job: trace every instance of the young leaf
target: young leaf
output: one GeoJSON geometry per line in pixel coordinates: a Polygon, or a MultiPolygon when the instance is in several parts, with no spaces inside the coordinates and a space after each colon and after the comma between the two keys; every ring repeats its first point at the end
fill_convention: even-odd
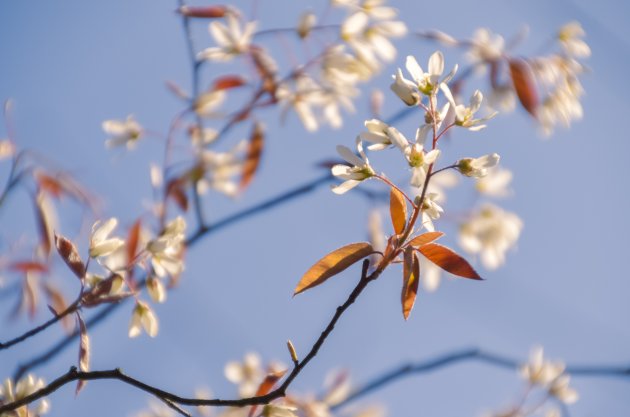
{"type": "Polygon", "coordinates": [[[138,246],[140,238],[141,224],[141,220],[139,219],[135,221],[128,233],[127,239],[126,254],[126,261],[129,268],[129,274],[128,279],[133,282],[133,275],[134,269],[132,263],[136,258],[138,246]]]}
{"type": "Polygon", "coordinates": [[[167,186],[167,196],[171,198],[177,205],[182,211],[187,212],[189,204],[188,199],[185,188],[185,182],[180,178],[175,178],[170,181],[167,186]]]}
{"type": "Polygon", "coordinates": [[[224,17],[228,10],[226,6],[218,5],[213,5],[211,6],[183,6],[178,9],[179,13],[184,16],[194,18],[219,18],[224,17]]]}
{"type": "Polygon", "coordinates": [[[260,123],[256,123],[252,131],[246,154],[239,187],[242,190],[246,188],[252,180],[258,168],[262,154],[264,143],[264,134],[262,125],[260,123]]]}
{"type": "Polygon", "coordinates": [[[416,256],[412,247],[407,247],[404,254],[403,273],[403,284],[401,296],[402,311],[405,320],[407,320],[415,302],[418,290],[420,270],[418,258],[416,256]]]}
{"type": "MultiPolygon", "coordinates": [[[[265,395],[270,392],[276,383],[285,375],[287,371],[283,370],[284,371],[279,371],[270,373],[266,376],[262,383],[260,384],[255,396],[260,396],[265,395]]],[[[254,414],[258,406],[254,405],[249,412],[248,417],[252,417],[254,414]]]]}
{"type": "Polygon", "coordinates": [[[68,239],[55,233],[54,238],[56,248],[59,254],[71,271],[78,277],[81,282],[83,282],[85,273],[85,266],[78,253],[76,246],[68,239]]]}
{"type": "Polygon", "coordinates": [[[314,287],[324,282],[329,278],[341,272],[349,267],[353,264],[369,255],[373,252],[372,246],[366,242],[360,242],[347,245],[331,252],[314,264],[302,277],[294,291],[294,296],[306,290],[314,287]]]}
{"type": "Polygon", "coordinates": [[[509,61],[510,74],[512,79],[514,88],[521,104],[525,110],[535,117],[538,105],[538,99],[535,80],[532,69],[525,59],[515,58],[509,61]]]}
{"type": "Polygon", "coordinates": [[[401,234],[404,230],[407,218],[407,205],[404,197],[401,192],[394,188],[391,188],[390,195],[390,214],[394,230],[396,234],[401,234]]]}
{"type": "Polygon", "coordinates": [[[435,264],[446,271],[461,277],[479,280],[482,279],[467,261],[459,255],[449,248],[435,243],[428,243],[418,248],[417,250],[428,259],[435,264]]]}
{"type": "Polygon", "coordinates": [[[237,75],[229,75],[220,77],[215,80],[213,84],[212,90],[223,90],[230,89],[238,87],[245,85],[247,81],[243,78],[237,75]]]}
{"type": "MultiPolygon", "coordinates": [[[[76,315],[79,325],[80,336],[79,357],[79,370],[82,372],[89,372],[90,352],[90,342],[86,326],[79,312],[78,311],[76,315]]],[[[86,382],[85,380],[79,380],[75,391],[75,395],[78,395],[81,390],[85,386],[86,382]]]]}
{"type": "Polygon", "coordinates": [[[407,245],[418,248],[419,247],[432,242],[438,239],[444,235],[444,232],[426,232],[412,239],[407,245]]]}

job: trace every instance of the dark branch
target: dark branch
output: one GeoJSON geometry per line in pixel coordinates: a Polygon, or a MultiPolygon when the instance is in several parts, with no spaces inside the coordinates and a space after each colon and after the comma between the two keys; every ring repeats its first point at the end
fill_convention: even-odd
{"type": "Polygon", "coordinates": [[[197,406],[234,406],[238,407],[267,404],[273,400],[284,396],[288,387],[306,366],[317,354],[319,350],[333,330],[337,322],[343,314],[356,300],[361,293],[371,281],[377,279],[383,269],[376,269],[371,275],[367,275],[368,262],[364,262],[360,281],[343,304],[336,309],[332,318],[302,361],[297,362],[292,371],[282,384],[276,389],[265,395],[241,399],[230,400],[214,399],[185,398],[149,385],[125,374],[119,369],[100,371],[80,372],[73,366],[68,372],[41,389],[19,400],[0,406],[0,415],[5,412],[15,410],[20,407],[31,403],[49,395],[68,383],[78,380],[116,379],[149,393],[163,401],[180,405],[197,406]]]}

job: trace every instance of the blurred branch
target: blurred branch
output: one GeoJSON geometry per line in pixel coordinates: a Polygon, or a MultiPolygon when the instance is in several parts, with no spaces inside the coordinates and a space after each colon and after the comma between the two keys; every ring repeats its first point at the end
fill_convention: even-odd
{"type": "MultiPolygon", "coordinates": [[[[514,371],[518,369],[523,362],[516,359],[503,356],[485,351],[479,348],[469,348],[455,351],[437,356],[431,359],[403,365],[384,373],[356,389],[346,399],[330,408],[334,410],[398,380],[418,374],[428,373],[452,365],[469,361],[477,361],[489,365],[514,371]]],[[[570,365],[566,367],[566,372],[573,376],[596,377],[615,377],[630,378],[630,364],[626,365],[619,365],[601,366],[597,365],[589,366],[576,366],[570,365]]]]}
{"type": "Polygon", "coordinates": [[[31,329],[23,334],[8,341],[4,343],[0,342],[0,350],[8,349],[8,348],[17,344],[41,332],[70,314],[74,313],[80,306],[81,294],[78,299],[69,306],[62,312],[57,314],[53,317],[44,323],[38,326],[31,329]]]}

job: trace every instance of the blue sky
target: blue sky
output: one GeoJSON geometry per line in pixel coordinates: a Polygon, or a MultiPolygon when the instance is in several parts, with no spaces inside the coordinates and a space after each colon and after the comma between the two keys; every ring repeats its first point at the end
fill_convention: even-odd
{"type": "MultiPolygon", "coordinates": [[[[482,133],[457,133],[448,152],[501,153],[503,164],[514,172],[514,197],[498,204],[519,214],[525,225],[517,250],[509,253],[507,265],[495,271],[480,270],[487,281],[446,280],[435,294],[420,294],[410,320],[404,323],[399,308],[400,274],[395,267],[370,287],[342,321],[317,358],[295,383],[294,390],[318,392],[328,369],[347,367],[357,384],[405,361],[419,360],[441,352],[472,345],[525,360],[532,345],[543,344],[551,357],[575,364],[613,364],[627,362],[630,345],[627,267],[630,201],[626,186],[628,145],[626,129],[630,40],[627,5],[611,1],[457,1],[448,4],[393,1],[411,29],[439,29],[463,39],[481,26],[509,37],[527,23],[531,35],[519,51],[526,55],[538,49],[564,22],[581,20],[594,55],[587,63],[592,71],[584,76],[584,119],[544,140],[524,111],[499,116],[482,133]]],[[[37,150],[77,175],[103,198],[103,216],[115,216],[128,226],[150,198],[148,163],[162,159],[162,140],[150,137],[130,153],[105,150],[101,121],[133,115],[151,131],[165,132],[181,105],[163,86],[168,79],[188,88],[190,69],[175,2],[142,0],[97,2],[28,0],[0,4],[1,99],[13,98],[18,145],[37,150]]],[[[358,267],[313,291],[291,299],[292,290],[303,272],[331,248],[365,239],[369,205],[356,193],[338,197],[324,187],[310,195],[216,233],[189,251],[186,276],[166,304],[155,307],[162,325],[158,339],[125,337],[132,305],[122,307],[109,321],[93,330],[93,369],[120,367],[134,377],[183,394],[201,385],[210,387],[217,396],[230,397],[236,393],[221,375],[224,364],[250,351],[289,363],[284,343],[290,337],[299,352],[305,352],[356,281],[358,267]]],[[[336,144],[350,146],[368,116],[365,93],[341,129],[306,133],[292,113],[281,127],[277,110],[263,113],[269,134],[260,172],[248,192],[235,201],[212,193],[205,206],[212,221],[322,174],[314,164],[335,155],[336,144]]],[[[391,415],[477,416],[484,410],[499,408],[517,397],[521,384],[516,374],[471,363],[396,382],[366,400],[385,405],[391,415]]],[[[70,385],[53,395],[51,416],[84,415],[129,415],[145,406],[148,396],[115,382],[91,382],[76,400],[70,385]]],[[[626,415],[630,410],[627,381],[618,379],[574,378],[581,399],[570,408],[572,416],[626,415]]],[[[411,53],[423,64],[437,46],[424,40],[411,38],[397,43],[399,56],[365,91],[377,87],[385,90],[388,115],[401,106],[388,90],[390,73],[411,53]]],[[[257,10],[263,28],[293,26],[306,2],[259,0],[257,10]]],[[[32,215],[25,195],[18,194],[0,214],[1,231],[14,238],[32,230],[32,215]]],[[[15,365],[59,339],[62,330],[54,329],[1,355],[0,378],[10,374],[15,365]]],[[[51,380],[77,362],[75,346],[35,373],[51,380]]],[[[29,323],[2,321],[2,338],[21,332],[29,323]]],[[[194,27],[198,49],[212,44],[203,22],[194,27]]],[[[71,206],[61,218],[70,235],[79,233],[71,206]]],[[[461,207],[472,201],[470,189],[460,186],[452,203],[461,207]]],[[[445,49],[447,67],[464,59],[458,51],[445,49]]],[[[455,244],[455,226],[445,223],[446,244],[455,244]]],[[[411,117],[396,126],[411,133],[417,124],[411,117]]],[[[71,295],[75,284],[60,275],[58,279],[71,295]]],[[[236,129],[229,140],[239,140],[249,129],[236,129]]],[[[248,15],[252,9],[248,1],[234,2],[248,15]]],[[[309,2],[308,6],[319,13],[325,3],[309,2]]],[[[206,68],[204,83],[212,78],[215,68],[206,68]]],[[[2,300],[2,315],[13,306],[2,300]]],[[[0,179],[6,175],[6,163],[0,167],[0,179]]]]}

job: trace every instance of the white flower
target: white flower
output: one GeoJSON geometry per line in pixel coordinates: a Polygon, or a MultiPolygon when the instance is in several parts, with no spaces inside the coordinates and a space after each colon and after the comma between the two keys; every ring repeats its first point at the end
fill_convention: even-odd
{"type": "Polygon", "coordinates": [[[437,94],[438,87],[442,85],[446,85],[455,74],[457,70],[457,64],[453,69],[444,79],[440,80],[440,78],[444,70],[444,58],[442,52],[436,51],[430,56],[428,63],[428,72],[425,72],[413,56],[408,56],[406,60],[406,68],[415,83],[417,89],[423,94],[428,95],[426,96],[437,94]]]}
{"type": "Polygon", "coordinates": [[[588,58],[591,54],[591,50],[587,43],[581,38],[585,36],[585,32],[578,21],[573,21],[561,27],[558,34],[558,39],[565,52],[570,56],[578,58],[588,58]]]}
{"type": "Polygon", "coordinates": [[[390,88],[406,105],[410,106],[414,106],[420,102],[420,96],[417,91],[417,87],[415,83],[405,78],[404,77],[400,68],[398,68],[396,74],[392,76],[394,81],[390,86],[390,88]]]}
{"type": "Polygon", "coordinates": [[[518,239],[523,226],[522,222],[516,214],[504,211],[497,207],[489,204],[486,204],[473,216],[465,223],[460,226],[459,243],[465,251],[475,254],[480,254],[482,264],[489,269],[495,269],[504,263],[506,251],[513,247],[518,239]]]}
{"type": "Polygon", "coordinates": [[[183,271],[184,267],[182,258],[183,246],[183,242],[185,238],[184,233],[186,226],[184,219],[180,216],[168,223],[161,235],[147,244],[146,249],[150,253],[152,266],[158,278],[167,276],[176,277],[183,271]]]}
{"type": "Polygon", "coordinates": [[[512,179],[513,175],[510,170],[497,167],[489,170],[486,176],[478,179],[475,185],[476,190],[481,193],[493,197],[507,197],[511,192],[509,185],[512,179]]]}
{"type": "Polygon", "coordinates": [[[253,395],[257,392],[258,387],[264,376],[261,359],[259,355],[255,353],[247,353],[244,357],[243,362],[233,361],[227,363],[224,370],[225,377],[231,382],[239,385],[239,394],[243,397],[248,397],[253,395]]]}
{"type": "Polygon", "coordinates": [[[257,23],[255,22],[249,22],[242,28],[236,16],[232,13],[226,15],[227,22],[227,26],[220,22],[216,21],[210,23],[209,30],[218,46],[205,49],[198,55],[199,59],[219,61],[229,61],[234,57],[248,51],[257,23]]]}
{"type": "Polygon", "coordinates": [[[375,174],[364,151],[360,137],[356,137],[356,147],[361,157],[359,157],[348,148],[342,145],[337,145],[337,151],[351,166],[339,164],[332,167],[332,174],[345,180],[342,184],[332,187],[332,191],[337,194],[342,194],[355,187],[362,181],[375,175],[375,174]]]}
{"type": "Polygon", "coordinates": [[[116,237],[112,238],[108,238],[110,234],[117,225],[118,222],[116,218],[111,218],[103,223],[96,221],[92,227],[92,232],[90,238],[89,256],[92,258],[103,257],[111,254],[121,247],[125,244],[124,240],[116,237]]]}
{"type": "Polygon", "coordinates": [[[498,154],[494,153],[477,158],[465,158],[458,161],[456,168],[458,170],[465,176],[479,178],[486,176],[488,173],[488,169],[495,167],[499,163],[500,157],[498,154]]]}
{"type": "Polygon", "coordinates": [[[422,281],[423,286],[427,292],[432,292],[436,291],[439,286],[441,279],[441,274],[442,272],[441,268],[437,266],[427,259],[422,256],[420,259],[420,268],[421,272],[420,277],[422,281]]]}
{"type": "Polygon", "coordinates": [[[389,125],[377,119],[373,119],[364,121],[364,125],[369,131],[360,133],[360,138],[364,141],[373,143],[366,148],[372,151],[385,149],[392,144],[387,132],[389,125]]]}
{"type": "Polygon", "coordinates": [[[125,121],[113,120],[107,120],[102,123],[102,128],[106,134],[111,136],[106,142],[106,146],[109,148],[117,146],[126,145],[127,149],[132,149],[136,143],[142,136],[143,130],[139,123],[135,121],[132,115],[129,115],[125,121]]]}
{"type": "Polygon", "coordinates": [[[428,167],[435,162],[440,153],[439,149],[434,149],[428,152],[423,151],[424,133],[427,129],[419,128],[416,133],[416,142],[412,144],[405,138],[403,134],[394,127],[388,127],[387,131],[390,141],[402,151],[412,171],[410,184],[415,187],[422,187],[426,178],[428,167]]]}
{"type": "Polygon", "coordinates": [[[322,75],[324,79],[333,84],[340,84],[340,83],[353,85],[360,81],[368,81],[374,74],[374,70],[351,54],[345,51],[345,45],[335,45],[327,49],[322,60],[322,75]]]}
{"type": "Polygon", "coordinates": [[[130,338],[138,337],[143,329],[151,337],[156,337],[159,328],[157,318],[149,306],[145,303],[141,301],[137,301],[135,306],[129,326],[129,330],[128,334],[130,338]]]}
{"type": "Polygon", "coordinates": [[[442,89],[452,108],[455,112],[455,124],[472,131],[478,131],[486,127],[486,125],[482,123],[494,117],[497,113],[495,112],[484,118],[480,119],[474,119],[473,116],[479,109],[483,100],[483,94],[478,90],[475,91],[471,97],[469,106],[465,106],[461,104],[456,104],[455,100],[447,86],[443,83],[442,89]]]}

